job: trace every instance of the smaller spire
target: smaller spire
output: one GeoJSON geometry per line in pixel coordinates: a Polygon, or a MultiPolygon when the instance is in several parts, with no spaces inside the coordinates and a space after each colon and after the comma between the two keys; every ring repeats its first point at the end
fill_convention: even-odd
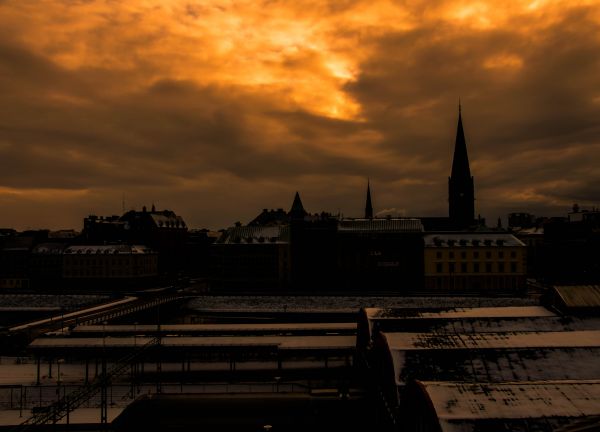
{"type": "Polygon", "coordinates": [[[295,195],[293,203],[289,213],[292,219],[305,218],[303,217],[307,215],[307,213],[304,208],[298,191],[297,191],[295,195]]]}
{"type": "Polygon", "coordinates": [[[371,197],[370,186],[370,179],[368,179],[367,188],[367,192],[365,210],[365,218],[368,219],[372,219],[373,217],[373,210],[371,197]]]}

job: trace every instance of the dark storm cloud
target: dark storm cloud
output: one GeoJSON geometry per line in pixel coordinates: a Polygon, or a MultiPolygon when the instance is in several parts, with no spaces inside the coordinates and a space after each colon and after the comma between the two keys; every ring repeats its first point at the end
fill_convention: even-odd
{"type": "Polygon", "coordinates": [[[491,220],[507,211],[561,212],[574,200],[586,205],[598,204],[600,172],[595,166],[600,154],[600,28],[597,6],[543,6],[533,11],[517,2],[474,3],[475,13],[454,2],[397,4],[355,1],[339,2],[240,4],[235,10],[222,5],[181,3],[144,5],[91,1],[78,4],[57,2],[41,10],[20,2],[4,2],[5,17],[0,19],[0,202],[5,210],[0,225],[35,225],[35,213],[42,215],[40,225],[75,225],[86,212],[118,213],[123,193],[131,206],[140,206],[154,200],[183,214],[191,225],[219,227],[235,220],[248,220],[264,207],[287,207],[295,190],[301,190],[307,208],[358,215],[362,210],[366,177],[370,177],[376,211],[393,208],[407,215],[446,214],[447,183],[456,128],[458,97],[463,101],[463,116],[476,188],[478,211],[491,220]]]}
{"type": "Polygon", "coordinates": [[[443,169],[421,172],[421,176],[436,183],[430,192],[442,202],[453,142],[456,109],[458,98],[462,98],[465,129],[480,203],[489,213],[501,206],[517,208],[524,205],[542,210],[549,202],[523,202],[516,198],[522,189],[539,189],[540,199],[570,202],[575,199],[589,203],[600,200],[600,195],[580,190],[581,181],[592,185],[599,180],[600,172],[592,168],[600,156],[600,104],[598,100],[600,85],[600,27],[589,15],[596,9],[580,8],[568,12],[563,18],[534,33],[517,31],[530,25],[525,17],[513,22],[511,28],[472,31],[459,28],[443,29],[437,23],[382,38],[377,51],[363,66],[364,73],[348,88],[361,104],[375,128],[385,133],[382,143],[397,155],[398,160],[420,154],[443,169]],[[513,193],[514,203],[494,202],[508,198],[494,195],[497,187],[513,193]],[[558,190],[545,185],[562,178],[566,184],[558,190]]]}

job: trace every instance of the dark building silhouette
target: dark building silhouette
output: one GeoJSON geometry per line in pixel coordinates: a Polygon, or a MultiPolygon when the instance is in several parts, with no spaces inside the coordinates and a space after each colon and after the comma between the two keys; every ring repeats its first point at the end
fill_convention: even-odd
{"type": "Polygon", "coordinates": [[[577,208],[566,218],[552,218],[544,224],[543,258],[541,271],[543,279],[547,282],[558,284],[590,284],[600,282],[600,212],[595,210],[589,211],[581,211],[577,208]]]}
{"type": "Polygon", "coordinates": [[[367,192],[365,208],[365,219],[372,219],[373,217],[373,209],[371,197],[370,186],[370,181],[368,181],[367,188],[367,192]]]}
{"type": "Polygon", "coordinates": [[[536,226],[536,220],[534,215],[530,213],[522,212],[513,212],[508,214],[508,227],[511,229],[531,228],[536,226]]]}
{"type": "Polygon", "coordinates": [[[328,291],[333,289],[332,282],[335,274],[336,262],[336,234],[337,220],[327,213],[310,215],[305,209],[297,191],[290,211],[290,235],[291,281],[294,289],[299,290],[315,291],[319,290],[328,291]]]}
{"type": "Polygon", "coordinates": [[[231,292],[251,290],[257,292],[286,289],[290,283],[289,234],[289,225],[260,226],[254,225],[231,227],[223,232],[221,236],[211,247],[211,287],[217,289],[231,292]]]}
{"type": "Polygon", "coordinates": [[[449,178],[449,217],[451,222],[455,229],[464,229],[474,224],[474,181],[471,175],[467,150],[462,121],[461,109],[459,104],[459,114],[457,132],[451,174],[449,178]]]}
{"type": "Polygon", "coordinates": [[[249,226],[275,226],[279,225],[288,224],[290,219],[288,212],[287,212],[281,208],[275,209],[267,209],[265,208],[258,216],[248,223],[249,226]]]}
{"type": "Polygon", "coordinates": [[[84,219],[84,230],[82,234],[82,242],[91,245],[107,243],[126,243],[132,245],[146,245],[159,253],[159,272],[164,273],[174,273],[185,267],[185,259],[184,255],[188,236],[188,229],[182,217],[169,210],[157,211],[153,205],[149,212],[144,205],[142,211],[131,210],[120,216],[99,217],[92,215],[84,219]]]}
{"type": "Polygon", "coordinates": [[[302,203],[300,196],[298,191],[297,191],[294,198],[291,208],[289,212],[289,215],[292,220],[296,220],[303,219],[307,214],[302,203]]]}
{"type": "Polygon", "coordinates": [[[346,291],[355,291],[364,293],[391,292],[407,294],[420,290],[423,284],[423,227],[419,219],[381,218],[371,218],[369,219],[347,219],[339,221],[337,225],[337,253],[336,284],[338,289],[346,291]]]}

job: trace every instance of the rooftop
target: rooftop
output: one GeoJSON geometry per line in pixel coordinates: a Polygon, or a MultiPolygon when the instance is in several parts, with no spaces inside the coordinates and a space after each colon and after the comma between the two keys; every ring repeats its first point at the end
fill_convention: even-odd
{"type": "Polygon", "coordinates": [[[217,242],[220,244],[254,244],[285,243],[289,243],[289,227],[286,225],[279,225],[277,226],[248,226],[232,227],[226,230],[217,242]]]}
{"type": "Polygon", "coordinates": [[[518,246],[525,247],[524,243],[511,234],[502,232],[492,233],[484,233],[463,232],[459,233],[445,233],[429,234],[424,236],[424,241],[425,247],[513,247],[518,246]]]}
{"type": "Polygon", "coordinates": [[[567,308],[600,308],[600,285],[574,285],[572,286],[554,286],[554,292],[567,308]]]}
{"type": "Polygon", "coordinates": [[[522,332],[480,333],[458,334],[414,333],[383,333],[390,350],[449,350],[464,349],[468,350],[481,349],[552,348],[600,347],[600,330],[585,330],[581,331],[538,332],[540,331],[522,332]]]}
{"type": "Polygon", "coordinates": [[[70,246],[64,250],[64,254],[139,254],[150,254],[155,252],[151,249],[142,245],[133,245],[117,244],[115,245],[88,245],[70,246]]]}
{"type": "Polygon", "coordinates": [[[600,415],[600,381],[592,380],[590,381],[574,381],[495,383],[433,382],[418,382],[419,386],[429,399],[438,417],[442,421],[473,419],[506,419],[552,417],[574,417],[600,415]]]}
{"type": "Polygon", "coordinates": [[[368,318],[380,320],[386,319],[391,320],[397,319],[414,318],[431,319],[429,318],[452,319],[475,318],[501,318],[524,317],[544,317],[557,316],[543,306],[510,306],[508,307],[485,307],[463,308],[449,308],[437,310],[404,309],[384,308],[365,308],[365,312],[368,318]]]}
{"type": "Polygon", "coordinates": [[[338,225],[338,231],[343,232],[423,232],[424,230],[422,223],[419,219],[411,218],[375,218],[373,219],[345,219],[340,221],[338,225]]]}

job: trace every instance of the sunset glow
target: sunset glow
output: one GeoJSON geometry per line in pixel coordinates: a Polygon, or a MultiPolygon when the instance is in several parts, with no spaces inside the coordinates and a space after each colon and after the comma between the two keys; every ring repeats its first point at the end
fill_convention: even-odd
{"type": "Polygon", "coordinates": [[[596,1],[521,0],[460,2],[454,1],[241,1],[10,1],[0,2],[0,142],[0,204],[4,209],[0,226],[79,226],[81,218],[90,212],[111,214],[120,211],[124,193],[132,207],[155,201],[177,210],[194,226],[222,227],[240,218],[250,218],[264,207],[288,207],[296,190],[301,190],[310,211],[343,209],[348,214],[360,212],[367,177],[371,178],[376,208],[404,208],[408,214],[443,214],[459,96],[462,100],[466,134],[478,192],[477,211],[493,219],[509,211],[558,211],[565,203],[600,204],[599,173],[594,164],[600,153],[600,106],[597,93],[600,86],[600,3],[596,1]],[[558,177],[560,187],[548,187],[558,177]]]}

